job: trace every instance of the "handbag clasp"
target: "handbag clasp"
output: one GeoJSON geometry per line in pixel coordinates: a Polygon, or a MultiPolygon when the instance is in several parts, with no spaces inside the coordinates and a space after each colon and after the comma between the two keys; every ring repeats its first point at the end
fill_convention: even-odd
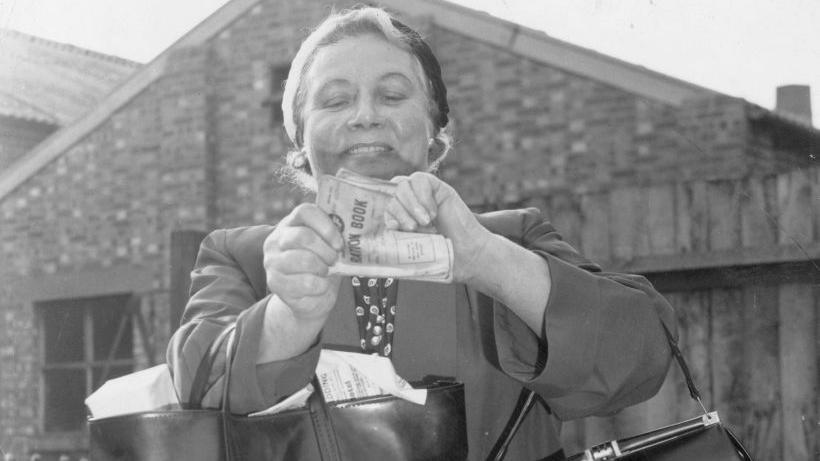
{"type": "Polygon", "coordinates": [[[720,423],[720,419],[717,412],[709,412],[704,414],[702,418],[703,423],[704,427],[708,427],[720,423]]]}
{"type": "Polygon", "coordinates": [[[598,445],[584,451],[584,458],[580,461],[600,461],[616,459],[618,457],[622,454],[617,440],[614,440],[598,445]]]}

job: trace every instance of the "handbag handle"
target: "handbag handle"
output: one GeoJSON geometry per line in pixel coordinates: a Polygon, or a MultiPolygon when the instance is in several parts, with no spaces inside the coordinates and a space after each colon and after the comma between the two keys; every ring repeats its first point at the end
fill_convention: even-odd
{"type": "MultiPolygon", "coordinates": [[[[314,390],[308,399],[307,405],[314,428],[314,432],[316,436],[322,461],[342,461],[341,453],[329,413],[329,408],[322,392],[318,377],[314,374],[312,381],[314,390]]],[[[222,436],[224,445],[226,461],[230,461],[235,458],[231,441],[230,422],[230,388],[233,360],[237,349],[236,330],[236,324],[232,324],[222,332],[209,349],[209,354],[217,354],[223,341],[227,341],[226,352],[225,371],[223,375],[223,384],[221,404],[222,428],[222,436]]],[[[209,369],[216,362],[214,358],[208,357],[209,369]]]]}
{"type": "Polygon", "coordinates": [[[230,326],[222,331],[213,342],[197,368],[191,387],[189,395],[189,399],[186,405],[186,409],[201,409],[201,405],[208,390],[207,386],[209,377],[214,364],[218,358],[222,345],[231,333],[234,327],[230,326]]]}
{"type": "Polygon", "coordinates": [[[236,324],[232,323],[220,336],[227,335],[227,340],[225,370],[223,376],[223,385],[221,403],[220,401],[221,408],[222,436],[226,461],[230,461],[234,458],[233,453],[230,435],[230,427],[229,422],[230,418],[229,389],[233,358],[235,354],[236,344],[235,336],[236,324]]]}
{"type": "MultiPolygon", "coordinates": [[[[502,461],[515,434],[533,405],[538,396],[535,392],[523,386],[522,389],[512,413],[506,425],[486,459],[488,461],[502,461]]],[[[549,411],[549,408],[543,400],[542,402],[549,411]]]]}
{"type": "MultiPolygon", "coordinates": [[[[506,453],[508,447],[524,419],[534,404],[536,400],[540,401],[547,411],[551,413],[549,405],[532,390],[523,386],[517,403],[505,427],[487,458],[487,461],[502,461],[506,453]]],[[[660,321],[673,355],[684,375],[690,395],[694,400],[698,402],[704,413],[708,417],[709,413],[703,404],[701,395],[695,384],[688,366],[673,336],[666,325],[660,321]]]]}
{"type": "Polygon", "coordinates": [[[676,341],[671,333],[665,323],[661,322],[661,326],[662,326],[673,354],[683,374],[691,397],[699,404],[705,415],[708,415],[708,411],[703,404],[701,395],[696,386],[688,366],[678,346],[676,341]]]}

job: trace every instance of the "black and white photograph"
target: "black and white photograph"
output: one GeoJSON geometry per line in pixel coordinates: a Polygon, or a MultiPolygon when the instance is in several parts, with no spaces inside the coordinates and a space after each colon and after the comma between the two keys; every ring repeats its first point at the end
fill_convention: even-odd
{"type": "Polygon", "coordinates": [[[816,0],[71,0],[0,0],[0,461],[606,461],[820,461],[820,2],[816,0]]]}

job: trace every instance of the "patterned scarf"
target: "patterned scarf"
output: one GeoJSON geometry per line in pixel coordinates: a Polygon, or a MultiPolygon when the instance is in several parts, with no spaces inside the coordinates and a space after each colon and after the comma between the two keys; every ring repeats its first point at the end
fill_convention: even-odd
{"type": "Polygon", "coordinates": [[[359,331],[361,348],[363,352],[391,358],[393,336],[394,334],[398,280],[391,278],[380,278],[352,277],[351,280],[354,292],[355,310],[359,331]]]}

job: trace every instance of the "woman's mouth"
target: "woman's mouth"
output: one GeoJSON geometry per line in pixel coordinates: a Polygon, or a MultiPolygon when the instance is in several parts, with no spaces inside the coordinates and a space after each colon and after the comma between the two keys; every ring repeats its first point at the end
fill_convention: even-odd
{"type": "Polygon", "coordinates": [[[363,143],[354,145],[345,151],[342,156],[341,166],[364,175],[384,179],[389,179],[398,175],[402,175],[411,174],[415,169],[412,165],[406,162],[391,146],[381,143],[363,143]]]}
{"type": "Polygon", "coordinates": [[[351,147],[345,151],[346,154],[351,155],[374,155],[381,154],[389,152],[393,150],[389,145],[380,143],[369,143],[365,144],[356,144],[351,147]]]}

